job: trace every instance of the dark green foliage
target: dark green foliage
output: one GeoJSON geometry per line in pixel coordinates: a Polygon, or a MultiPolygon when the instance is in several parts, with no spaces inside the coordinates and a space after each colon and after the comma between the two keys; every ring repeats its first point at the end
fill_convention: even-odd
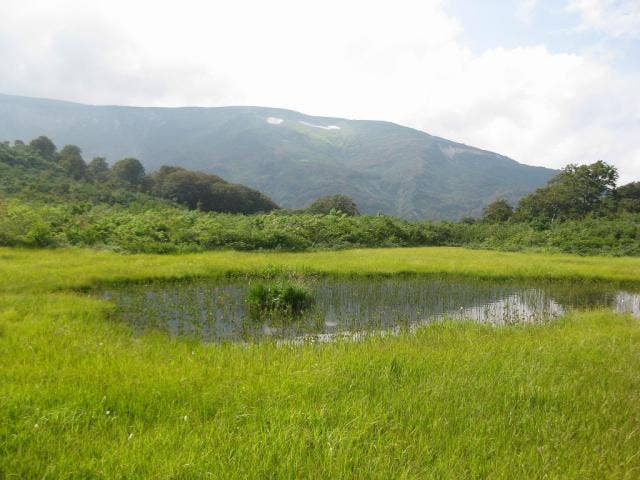
{"type": "Polygon", "coordinates": [[[616,191],[616,197],[620,209],[624,211],[635,212],[640,212],[640,182],[633,182],[619,187],[616,191]]]}
{"type": "Polygon", "coordinates": [[[189,171],[179,167],[162,166],[152,177],[153,185],[153,192],[160,197],[172,200],[189,208],[204,211],[239,213],[250,214],[260,212],[266,212],[279,208],[276,204],[256,190],[250,189],[241,185],[230,184],[217,176],[203,173],[189,171]]]}
{"type": "Polygon", "coordinates": [[[310,307],[313,303],[314,299],[310,291],[302,285],[294,284],[282,281],[277,283],[268,284],[260,283],[251,285],[247,293],[246,301],[253,313],[259,315],[263,313],[268,313],[275,312],[295,315],[299,314],[310,307]]]}
{"type": "Polygon", "coordinates": [[[201,209],[205,211],[213,211],[235,213],[251,214],[261,212],[267,212],[280,208],[272,200],[256,190],[249,188],[245,186],[226,182],[217,182],[210,185],[210,188],[208,201],[201,202],[201,209]]]}
{"type": "Polygon", "coordinates": [[[509,203],[504,199],[498,199],[488,205],[483,211],[483,220],[487,222],[493,223],[500,222],[504,222],[510,219],[513,214],[513,209],[509,203]]]}
{"type": "Polygon", "coordinates": [[[79,180],[87,178],[87,167],[85,162],[81,155],[81,149],[74,145],[67,145],[58,153],[58,163],[69,176],[75,180],[79,180]]]}
{"type": "Polygon", "coordinates": [[[109,165],[104,157],[96,157],[91,160],[87,166],[88,177],[93,181],[99,182],[103,182],[108,180],[109,176],[109,165]]]}
{"type": "Polygon", "coordinates": [[[28,144],[33,148],[43,157],[50,160],[54,159],[56,154],[57,148],[53,142],[49,138],[45,136],[41,136],[33,140],[28,144]]]}
{"type": "Polygon", "coordinates": [[[229,248],[240,250],[297,250],[366,247],[423,246],[456,246],[508,250],[541,250],[585,254],[640,255],[640,215],[623,211],[614,202],[636,201],[637,185],[622,186],[614,195],[605,191],[600,202],[592,202],[594,210],[583,218],[557,221],[536,217],[519,220],[514,216],[506,222],[411,222],[387,216],[349,216],[333,209],[327,214],[288,214],[277,211],[260,215],[242,215],[201,211],[215,206],[233,212],[254,212],[271,204],[258,192],[225,182],[218,177],[166,166],[151,179],[164,178],[146,194],[127,182],[76,180],[59,164],[44,158],[31,146],[0,143],[0,195],[5,197],[0,208],[0,245],[33,247],[74,245],[107,248],[129,252],[182,252],[229,248]],[[188,186],[199,187],[192,198],[188,186]],[[167,199],[153,197],[159,193],[167,199]]]}
{"type": "Polygon", "coordinates": [[[516,215],[519,220],[542,219],[549,221],[584,218],[588,214],[598,210],[605,210],[614,191],[618,174],[616,168],[601,161],[588,165],[569,165],[549,181],[548,185],[523,198],[518,205],[516,215]]]}
{"type": "Polygon", "coordinates": [[[339,195],[328,196],[319,198],[312,203],[307,209],[308,213],[319,214],[327,214],[333,211],[340,212],[350,216],[358,215],[359,214],[357,206],[351,197],[339,194],[339,195]]]}
{"type": "Polygon", "coordinates": [[[125,159],[119,162],[109,171],[105,158],[97,157],[91,161],[82,178],[78,178],[78,170],[70,167],[76,159],[81,158],[79,147],[67,146],[60,155],[60,162],[55,162],[44,158],[34,148],[21,145],[0,144],[0,193],[31,201],[39,201],[53,204],[82,202],[91,205],[101,204],[146,205],[149,209],[171,204],[175,201],[188,207],[211,211],[250,213],[270,211],[279,207],[259,192],[240,185],[229,184],[217,176],[186,171],[177,167],[164,167],[150,178],[144,175],[144,169],[136,159],[125,159]],[[192,197],[188,196],[189,188],[196,189],[192,197]],[[158,179],[158,186],[153,186],[154,179],[158,179]]]}
{"type": "Polygon", "coordinates": [[[131,187],[138,188],[142,187],[144,185],[145,177],[145,170],[140,161],[134,158],[126,158],[116,162],[111,169],[111,177],[115,180],[131,187]]]}
{"type": "Polygon", "coordinates": [[[161,197],[166,198],[186,206],[191,209],[196,209],[198,206],[208,194],[210,185],[215,181],[220,181],[221,179],[212,175],[200,174],[196,172],[188,171],[179,167],[162,166],[152,177],[153,183],[153,193],[161,197]]]}

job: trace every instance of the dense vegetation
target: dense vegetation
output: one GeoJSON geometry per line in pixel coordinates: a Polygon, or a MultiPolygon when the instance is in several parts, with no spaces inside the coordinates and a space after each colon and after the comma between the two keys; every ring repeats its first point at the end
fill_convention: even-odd
{"type": "Polygon", "coordinates": [[[85,249],[27,250],[0,247],[0,478],[325,478],[636,478],[640,468],[638,437],[640,418],[640,331],[637,319],[604,311],[574,313],[549,324],[496,327],[466,323],[431,324],[412,335],[373,336],[361,341],[278,346],[274,343],[211,345],[150,332],[136,337],[126,325],[114,320],[113,304],[76,291],[98,285],[147,280],[226,276],[230,274],[300,274],[451,273],[476,277],[563,278],[638,281],[640,259],[488,252],[443,248],[401,249],[295,253],[215,252],[181,255],[124,255],[85,249]]]}
{"type": "Polygon", "coordinates": [[[351,197],[340,194],[337,195],[321,197],[314,201],[306,209],[306,213],[317,214],[329,214],[333,211],[338,211],[350,216],[358,215],[359,213],[357,206],[351,197]]]}
{"type": "Polygon", "coordinates": [[[338,213],[320,215],[272,213],[252,216],[204,213],[165,206],[146,210],[143,206],[73,205],[34,206],[8,200],[0,208],[0,244],[29,247],[64,246],[75,245],[108,248],[129,252],[148,252],[165,253],[230,248],[241,250],[265,249],[292,250],[388,246],[455,246],[508,250],[543,250],[584,254],[640,255],[640,216],[636,214],[622,214],[612,218],[592,218],[559,222],[543,229],[528,223],[454,223],[408,222],[390,217],[348,216],[338,213]]]}
{"type": "Polygon", "coordinates": [[[616,170],[601,162],[580,167],[570,166],[544,187],[523,198],[515,209],[501,198],[487,206],[482,218],[451,222],[408,221],[386,216],[359,216],[354,201],[343,195],[320,198],[306,210],[294,212],[274,210],[277,206],[258,192],[228,183],[216,176],[165,166],[149,176],[135,159],[124,159],[110,166],[100,157],[86,165],[78,148],[65,147],[58,154],[54,145],[40,137],[27,145],[0,144],[0,196],[0,245],[31,247],[69,246],[90,246],[130,252],[179,252],[229,248],[240,250],[266,249],[295,250],[388,246],[457,246],[509,250],[541,250],[585,254],[640,255],[640,187],[635,183],[615,188],[616,170]],[[249,213],[261,210],[273,210],[265,214],[242,215],[215,211],[249,213]]]}
{"type": "Polygon", "coordinates": [[[105,204],[157,208],[165,205],[182,206],[203,211],[245,213],[267,212],[280,207],[259,192],[241,185],[231,184],[216,176],[186,170],[178,167],[164,166],[149,176],[136,158],[124,158],[109,166],[104,158],[96,157],[87,164],[83,158],[81,149],[74,145],[66,145],[58,152],[56,146],[46,137],[42,136],[32,140],[27,146],[22,142],[0,144],[0,193],[32,202],[38,200],[46,204],[71,204],[76,208],[85,208],[89,205],[105,204]]]}

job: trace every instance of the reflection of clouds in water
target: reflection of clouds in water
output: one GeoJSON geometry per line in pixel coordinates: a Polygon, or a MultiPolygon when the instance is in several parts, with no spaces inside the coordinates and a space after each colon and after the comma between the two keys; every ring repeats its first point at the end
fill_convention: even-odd
{"type": "Polygon", "coordinates": [[[280,339],[313,339],[319,341],[342,337],[357,339],[373,333],[394,334],[403,329],[414,330],[423,325],[448,319],[473,321],[498,325],[504,324],[541,322],[558,317],[571,308],[611,308],[617,312],[630,312],[640,317],[640,295],[599,286],[564,285],[562,289],[549,286],[539,287],[497,282],[472,282],[419,279],[325,280],[307,280],[308,287],[314,292],[316,302],[312,309],[293,321],[283,322],[277,319],[250,318],[245,300],[247,283],[234,282],[145,285],[108,291],[103,294],[118,303],[120,316],[139,331],[149,328],[164,330],[172,335],[191,335],[210,341],[255,339],[265,337],[280,339]]]}
{"type": "Polygon", "coordinates": [[[640,317],[640,294],[636,294],[628,292],[622,291],[617,294],[614,300],[613,310],[619,313],[630,313],[637,317],[640,317]]]}
{"type": "Polygon", "coordinates": [[[562,315],[566,311],[563,307],[538,289],[515,294],[488,304],[469,307],[458,312],[452,311],[447,314],[455,318],[468,319],[480,322],[503,324],[522,322],[526,323],[537,322],[562,315]]]}

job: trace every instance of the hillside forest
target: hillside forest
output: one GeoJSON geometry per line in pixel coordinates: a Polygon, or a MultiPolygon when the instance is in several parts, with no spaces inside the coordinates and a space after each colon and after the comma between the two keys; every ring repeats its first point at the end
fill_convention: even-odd
{"type": "Polygon", "coordinates": [[[583,254],[640,255],[640,181],[618,186],[618,174],[614,166],[601,161],[588,165],[568,165],[544,186],[524,197],[514,206],[499,197],[485,207],[481,218],[464,218],[457,221],[409,221],[385,215],[360,215],[354,201],[346,195],[321,197],[302,210],[284,210],[265,195],[254,189],[228,182],[218,176],[167,164],[149,173],[136,158],[124,158],[110,165],[102,156],[85,161],[79,146],[67,145],[59,149],[48,137],[40,136],[27,143],[20,141],[0,143],[0,245],[23,247],[82,246],[126,252],[170,253],[223,249],[254,250],[299,250],[394,246],[465,246],[475,248],[506,250],[535,250],[583,254]]]}

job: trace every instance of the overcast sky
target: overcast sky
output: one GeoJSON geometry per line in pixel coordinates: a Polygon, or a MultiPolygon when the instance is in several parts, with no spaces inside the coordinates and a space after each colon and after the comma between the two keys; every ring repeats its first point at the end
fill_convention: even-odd
{"type": "Polygon", "coordinates": [[[56,98],[94,104],[181,106],[257,105],[289,108],[311,114],[353,118],[389,120],[506,155],[524,163],[556,167],[602,159],[618,166],[622,181],[640,180],[640,0],[230,0],[226,1],[66,0],[0,0],[0,93],[56,98]]]}

